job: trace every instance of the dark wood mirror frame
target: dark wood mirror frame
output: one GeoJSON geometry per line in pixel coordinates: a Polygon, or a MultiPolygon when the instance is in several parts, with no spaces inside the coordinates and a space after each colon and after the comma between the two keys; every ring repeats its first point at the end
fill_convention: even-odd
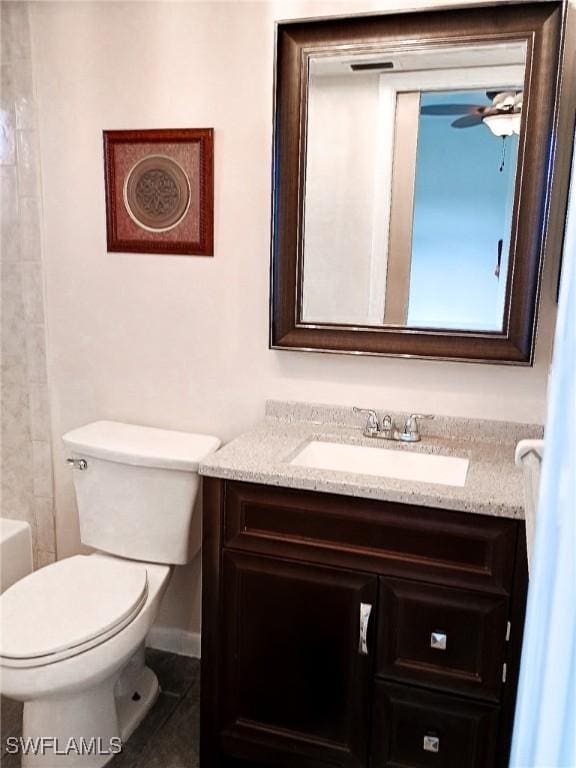
{"type": "Polygon", "coordinates": [[[532,364],[541,272],[549,209],[556,136],[560,62],[566,7],[562,2],[539,2],[382,15],[285,22],[277,24],[273,170],[270,348],[520,364],[532,364]],[[523,41],[527,43],[524,101],[519,147],[506,300],[502,332],[426,330],[396,326],[378,327],[304,323],[300,321],[302,242],[304,203],[305,155],[308,66],[310,57],[319,53],[379,44],[412,46],[523,41]]]}

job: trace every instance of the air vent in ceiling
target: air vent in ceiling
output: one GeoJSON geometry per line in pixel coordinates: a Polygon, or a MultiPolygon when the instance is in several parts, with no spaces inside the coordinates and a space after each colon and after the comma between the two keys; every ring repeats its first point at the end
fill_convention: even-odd
{"type": "Polygon", "coordinates": [[[393,62],[387,61],[385,62],[369,62],[365,63],[351,64],[350,67],[353,71],[365,71],[376,70],[393,69],[394,67],[393,62]]]}

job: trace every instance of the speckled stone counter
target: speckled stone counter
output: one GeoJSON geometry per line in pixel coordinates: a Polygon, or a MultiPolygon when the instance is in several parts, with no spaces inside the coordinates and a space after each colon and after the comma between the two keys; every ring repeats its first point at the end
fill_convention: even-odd
{"type": "MultiPolygon", "coordinates": [[[[409,444],[362,437],[365,415],[353,413],[352,408],[267,401],[265,422],[235,439],[200,464],[200,475],[220,478],[419,505],[512,518],[524,518],[522,475],[514,463],[514,448],[520,439],[543,437],[542,425],[438,417],[421,423],[422,442],[409,444]],[[469,458],[469,467],[464,487],[398,480],[379,476],[294,466],[289,463],[304,445],[311,440],[350,443],[368,446],[469,458]]],[[[398,426],[403,425],[407,414],[390,413],[398,426]]]]}

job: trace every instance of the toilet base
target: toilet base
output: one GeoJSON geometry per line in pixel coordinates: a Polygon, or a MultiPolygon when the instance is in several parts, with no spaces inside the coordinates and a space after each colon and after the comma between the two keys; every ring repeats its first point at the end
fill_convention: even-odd
{"type": "Polygon", "coordinates": [[[35,749],[29,749],[22,756],[22,768],[102,768],[120,751],[122,746],[143,719],[158,697],[160,689],[156,676],[152,670],[140,663],[137,655],[127,673],[119,678],[117,673],[112,677],[89,689],[66,696],[44,698],[36,701],[25,702],[23,717],[23,744],[34,745],[35,749]]]}
{"type": "Polygon", "coordinates": [[[160,688],[156,675],[150,668],[145,666],[141,671],[140,677],[135,686],[133,692],[116,698],[116,706],[120,728],[120,736],[124,744],[142,721],[159,696],[160,688]]]}

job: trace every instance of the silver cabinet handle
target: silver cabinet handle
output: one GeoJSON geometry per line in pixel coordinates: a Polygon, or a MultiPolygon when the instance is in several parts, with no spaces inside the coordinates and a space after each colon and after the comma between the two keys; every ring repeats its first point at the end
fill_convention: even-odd
{"type": "Polygon", "coordinates": [[[67,458],[66,461],[68,465],[75,469],[81,470],[82,471],[87,469],[87,464],[86,460],[82,459],[67,458]]]}
{"type": "Polygon", "coordinates": [[[368,655],[367,637],[369,621],[372,609],[372,605],[367,603],[360,603],[359,635],[359,646],[358,650],[361,655],[368,655]]]}
{"type": "Polygon", "coordinates": [[[430,648],[438,650],[446,650],[447,644],[447,637],[446,633],[435,631],[431,633],[430,642],[430,648]]]}
{"type": "Polygon", "coordinates": [[[425,735],[423,739],[423,750],[428,752],[439,753],[440,742],[439,737],[431,735],[425,735]]]}

